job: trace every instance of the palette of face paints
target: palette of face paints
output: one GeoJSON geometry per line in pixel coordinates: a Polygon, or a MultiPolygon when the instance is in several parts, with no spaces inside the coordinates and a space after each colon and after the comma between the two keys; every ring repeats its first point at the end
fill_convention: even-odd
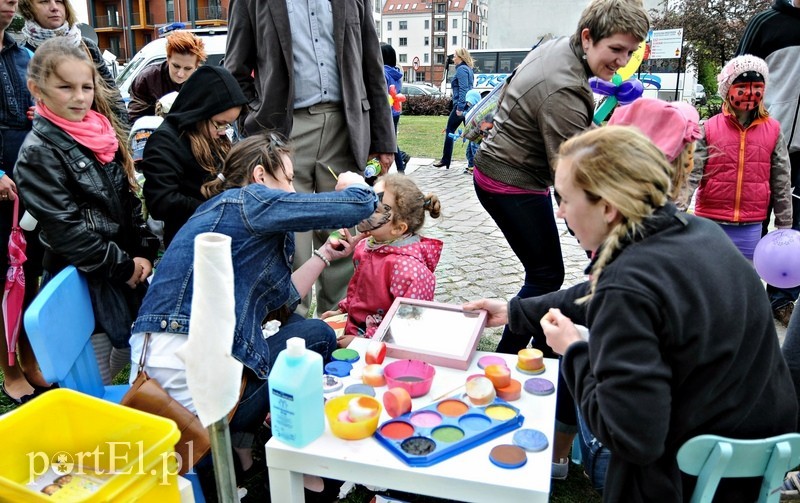
{"type": "Polygon", "coordinates": [[[524,418],[518,409],[502,399],[497,398],[488,405],[478,407],[470,405],[468,400],[459,395],[437,402],[387,421],[380,425],[374,435],[380,443],[402,461],[411,466],[430,466],[518,428],[523,424],[524,418]]]}

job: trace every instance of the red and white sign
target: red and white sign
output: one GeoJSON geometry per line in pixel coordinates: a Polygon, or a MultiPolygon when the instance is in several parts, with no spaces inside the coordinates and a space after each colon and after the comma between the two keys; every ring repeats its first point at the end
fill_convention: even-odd
{"type": "Polygon", "coordinates": [[[412,60],[412,66],[415,71],[417,71],[418,70],[420,65],[420,61],[419,57],[414,57],[412,60]]]}

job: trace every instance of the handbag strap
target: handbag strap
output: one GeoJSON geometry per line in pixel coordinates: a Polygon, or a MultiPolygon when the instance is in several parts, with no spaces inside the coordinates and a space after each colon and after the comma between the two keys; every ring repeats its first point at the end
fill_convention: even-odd
{"type": "Polygon", "coordinates": [[[19,226],[19,195],[17,194],[14,200],[13,212],[12,223],[12,228],[15,228],[19,226]]]}
{"type": "Polygon", "coordinates": [[[143,371],[146,362],[147,350],[150,338],[151,332],[145,332],[144,337],[142,350],[139,361],[137,375],[143,371]]]}

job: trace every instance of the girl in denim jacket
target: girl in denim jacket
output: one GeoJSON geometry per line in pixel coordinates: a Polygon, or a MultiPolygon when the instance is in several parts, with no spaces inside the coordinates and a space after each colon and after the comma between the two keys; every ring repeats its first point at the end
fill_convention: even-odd
{"type": "Polygon", "coordinates": [[[306,319],[293,312],[302,297],[310,291],[316,279],[331,262],[352,253],[352,237],[346,232],[339,251],[328,242],[314,252],[315,256],[293,272],[294,233],[321,228],[351,227],[372,214],[376,207],[377,196],[360,175],[350,172],[339,174],[336,192],[295,194],[293,186],[294,171],[289,147],[275,134],[251,136],[233,146],[217,178],[202,187],[209,198],[180,229],[163,256],[132,329],[132,359],[138,361],[145,333],[150,333],[145,370],[162,385],[173,398],[194,412],[195,408],[186,382],[184,362],[175,355],[175,350],[187,341],[193,288],[194,239],[201,233],[216,232],[231,236],[236,318],[232,355],[243,364],[247,382],[230,426],[240,468],[245,471],[253,467],[251,441],[269,411],[267,377],[279,353],[291,336],[304,338],[307,349],[319,352],[327,363],[336,347],[336,338],[332,329],[320,319],[306,319]],[[269,318],[281,320],[280,330],[267,337],[262,331],[262,323],[269,318]]]}

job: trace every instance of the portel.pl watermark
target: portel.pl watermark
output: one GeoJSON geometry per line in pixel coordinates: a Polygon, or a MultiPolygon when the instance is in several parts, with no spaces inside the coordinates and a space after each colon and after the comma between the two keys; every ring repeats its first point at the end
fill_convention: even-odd
{"type": "MultiPolygon", "coordinates": [[[[145,467],[144,450],[144,441],[130,442],[116,442],[110,441],[97,445],[92,451],[73,452],[61,451],[51,454],[44,452],[28,452],[29,479],[27,483],[31,484],[50,471],[57,475],[128,475],[159,476],[159,484],[170,484],[169,478],[179,473],[183,461],[180,455],[173,451],[161,453],[159,463],[155,466],[145,467]]],[[[192,458],[186,460],[190,466],[195,465],[192,458]]],[[[190,454],[194,451],[189,449],[190,454]]]]}

